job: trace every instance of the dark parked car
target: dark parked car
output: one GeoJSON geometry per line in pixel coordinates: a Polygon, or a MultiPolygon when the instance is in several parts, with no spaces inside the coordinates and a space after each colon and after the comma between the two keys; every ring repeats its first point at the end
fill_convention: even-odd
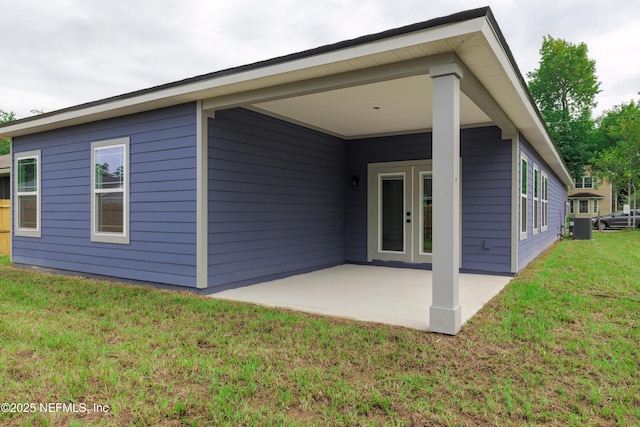
{"type": "MultiPolygon", "coordinates": [[[[630,222],[633,227],[633,220],[634,222],[633,214],[635,211],[635,226],[640,228],[640,210],[632,211],[630,215],[627,214],[622,211],[618,211],[606,216],[602,216],[600,219],[600,229],[603,230],[614,227],[627,227],[629,223],[629,217],[631,215],[630,222]]],[[[598,227],[597,222],[597,218],[592,218],[592,223],[594,228],[598,227]]]]}

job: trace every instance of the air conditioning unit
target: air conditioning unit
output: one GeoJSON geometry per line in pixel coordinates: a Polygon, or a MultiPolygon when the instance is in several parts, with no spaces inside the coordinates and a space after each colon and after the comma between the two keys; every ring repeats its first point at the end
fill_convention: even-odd
{"type": "Polygon", "coordinates": [[[592,240],[592,223],[591,218],[573,218],[572,221],[574,222],[573,233],[573,239],[578,240],[592,240]]]}

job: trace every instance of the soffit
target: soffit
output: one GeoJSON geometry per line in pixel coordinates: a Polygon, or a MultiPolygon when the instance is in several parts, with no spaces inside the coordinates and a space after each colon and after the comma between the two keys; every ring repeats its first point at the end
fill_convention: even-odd
{"type": "MultiPolygon", "coordinates": [[[[254,109],[348,139],[369,136],[423,131],[432,128],[432,80],[425,74],[312,94],[253,104],[254,109]]],[[[490,118],[465,95],[461,93],[461,126],[491,122],[490,118]]]]}

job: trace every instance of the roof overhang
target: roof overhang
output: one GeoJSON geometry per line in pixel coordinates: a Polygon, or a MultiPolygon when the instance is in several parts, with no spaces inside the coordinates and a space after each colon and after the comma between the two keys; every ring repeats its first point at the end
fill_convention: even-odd
{"type": "Polygon", "coordinates": [[[577,199],[604,199],[604,197],[605,196],[594,193],[588,192],[579,192],[581,193],[577,193],[568,195],[568,199],[570,200],[577,199]]]}
{"type": "Polygon", "coordinates": [[[496,125],[502,129],[504,139],[513,138],[520,132],[567,186],[573,182],[550,137],[505,41],[489,8],[481,8],[270,60],[214,73],[12,122],[0,128],[0,136],[15,137],[195,101],[202,101],[202,108],[214,114],[216,110],[242,106],[347,139],[393,134],[410,133],[431,129],[432,112],[430,67],[456,62],[464,69],[464,77],[461,81],[461,127],[472,127],[496,125]]]}

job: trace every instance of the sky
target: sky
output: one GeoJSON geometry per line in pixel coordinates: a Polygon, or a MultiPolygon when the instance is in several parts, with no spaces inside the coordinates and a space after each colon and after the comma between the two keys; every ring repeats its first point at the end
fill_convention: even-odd
{"type": "Polygon", "coordinates": [[[33,110],[48,112],[224,69],[259,61],[484,6],[490,7],[524,77],[539,66],[539,51],[545,34],[574,43],[586,42],[590,58],[596,61],[596,72],[601,85],[595,116],[618,104],[640,97],[640,1],[632,0],[255,0],[0,0],[0,110],[15,112],[17,118],[31,117],[33,110]]]}

